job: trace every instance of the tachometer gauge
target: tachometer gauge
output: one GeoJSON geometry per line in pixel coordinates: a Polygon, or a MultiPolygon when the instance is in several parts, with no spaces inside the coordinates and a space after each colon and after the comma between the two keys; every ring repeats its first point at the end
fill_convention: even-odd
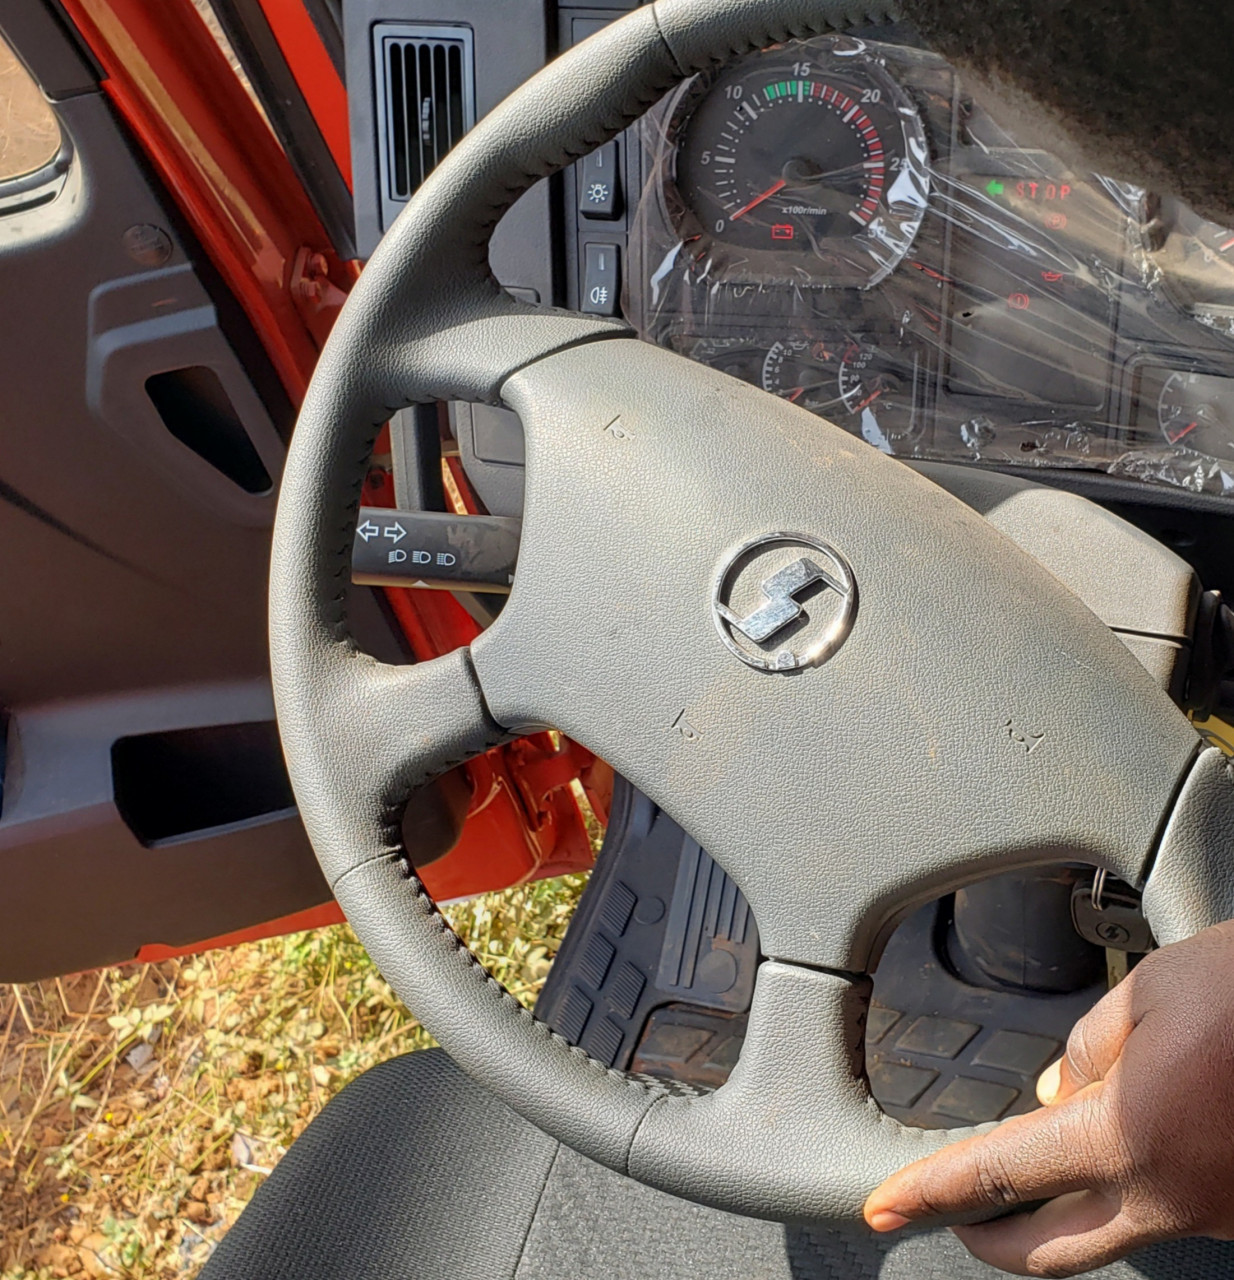
{"type": "Polygon", "coordinates": [[[919,228],[928,200],[927,151],[921,119],[907,94],[859,42],[838,39],[770,51],[712,79],[700,78],[679,102],[670,127],[677,141],[675,219],[692,258],[713,278],[868,288],[885,277],[905,255],[919,228]]]}
{"type": "Polygon", "coordinates": [[[919,356],[916,352],[890,353],[883,349],[843,337],[834,339],[795,336],[772,344],[763,363],[761,382],[764,389],[845,427],[886,453],[898,453],[921,427],[919,356]]]}
{"type": "Polygon", "coordinates": [[[1158,402],[1158,419],[1163,434],[1170,445],[1191,450],[1215,458],[1234,459],[1234,378],[1189,371],[1175,371],[1166,378],[1158,402]]]}

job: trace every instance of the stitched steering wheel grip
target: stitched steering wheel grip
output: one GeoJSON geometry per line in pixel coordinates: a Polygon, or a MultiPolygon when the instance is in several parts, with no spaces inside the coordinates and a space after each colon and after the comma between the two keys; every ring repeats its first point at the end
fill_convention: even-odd
{"type": "Polygon", "coordinates": [[[1149,877],[1149,914],[1168,939],[1232,914],[1234,893],[1196,813],[1234,814],[1230,774],[1117,639],[1056,580],[983,519],[919,475],[794,405],[635,339],[623,323],[523,305],[501,291],[487,267],[488,238],[502,213],[531,185],[617,134],[684,77],[772,43],[891,19],[891,7],[801,0],[661,0],[639,8],[547,67],[471,131],[426,182],[374,254],[329,338],[301,413],[282,482],[270,581],[271,656],[280,729],[300,812],[329,882],[363,943],[408,1008],[472,1076],[539,1127],[599,1162],[656,1187],[728,1210],[786,1221],[855,1221],[867,1192],[895,1169],[961,1134],[907,1129],[880,1113],[861,1068],[870,972],[890,928],[918,904],[995,871],[1061,860],[1088,861],[1136,884],[1149,877]],[[558,728],[608,760],[705,846],[750,899],[764,947],[743,1054],[727,1084],[708,1096],[606,1068],[549,1031],[488,976],[434,908],[400,842],[399,815],[416,786],[520,732],[558,728]],[[503,615],[469,648],[414,667],[387,667],[358,652],[348,633],[343,591],[361,484],[378,428],[401,406],[438,398],[503,403],[520,413],[527,440],[525,521],[516,582],[503,615]],[[756,556],[788,554],[838,613],[831,642],[805,662],[749,663],[726,640],[718,592],[756,556]],[[1033,724],[1042,737],[1031,755],[1019,750],[1007,725],[1033,724]],[[684,714],[697,731],[688,739],[671,728],[684,714]]]}

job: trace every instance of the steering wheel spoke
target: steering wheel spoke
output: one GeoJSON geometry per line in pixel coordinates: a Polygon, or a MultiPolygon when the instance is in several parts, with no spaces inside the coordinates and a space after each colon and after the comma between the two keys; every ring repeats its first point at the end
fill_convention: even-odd
{"type": "Polygon", "coordinates": [[[434,777],[500,743],[507,737],[489,716],[466,649],[410,667],[383,665],[339,641],[328,655],[318,655],[313,681],[291,680],[279,685],[279,717],[284,738],[311,745],[311,750],[288,753],[291,776],[311,840],[331,887],[362,863],[376,859],[405,860],[399,828],[403,809],[414,790],[434,777]],[[345,808],[353,817],[346,824],[317,820],[318,812],[345,808]]]}
{"type": "Polygon", "coordinates": [[[653,1106],[640,1127],[630,1154],[630,1175],[679,1194],[697,1196],[699,1186],[737,1212],[766,1215],[765,1186],[777,1187],[777,1210],[786,1221],[857,1220],[866,1191],[902,1166],[976,1130],[931,1131],[906,1127],[882,1113],[870,1094],[864,1071],[864,1035],[871,985],[865,977],[824,973],[769,960],[760,966],[742,1054],[728,1081],[717,1092],[697,1098],[667,1097],[653,1106]]]}

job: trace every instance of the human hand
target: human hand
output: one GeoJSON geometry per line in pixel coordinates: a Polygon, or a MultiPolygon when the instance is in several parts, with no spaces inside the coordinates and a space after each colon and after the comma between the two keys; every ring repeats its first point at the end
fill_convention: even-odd
{"type": "Polygon", "coordinates": [[[1078,1275],[1150,1243],[1192,1235],[1234,1239],[1234,925],[1232,921],[1151,954],[1072,1029],[1065,1057],[1044,1072],[1037,1087],[1043,1109],[1008,1120],[988,1134],[954,1144],[892,1176],[870,1195],[863,1210],[870,1227],[883,1232],[941,1215],[1004,1211],[1026,1203],[1049,1200],[1036,1211],[954,1230],[966,1247],[982,1261],[1022,1276],[1059,1277],[1078,1275]]]}

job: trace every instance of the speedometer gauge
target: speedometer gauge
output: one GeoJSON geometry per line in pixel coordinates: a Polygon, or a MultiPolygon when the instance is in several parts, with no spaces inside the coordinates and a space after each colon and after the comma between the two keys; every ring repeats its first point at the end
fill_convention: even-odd
{"type": "Polygon", "coordinates": [[[884,278],[907,253],[924,215],[928,193],[925,133],[912,101],[859,42],[837,40],[765,53],[712,80],[700,79],[680,101],[671,126],[677,140],[676,181],[678,229],[701,270],[724,279],[867,288],[884,278]]]}

